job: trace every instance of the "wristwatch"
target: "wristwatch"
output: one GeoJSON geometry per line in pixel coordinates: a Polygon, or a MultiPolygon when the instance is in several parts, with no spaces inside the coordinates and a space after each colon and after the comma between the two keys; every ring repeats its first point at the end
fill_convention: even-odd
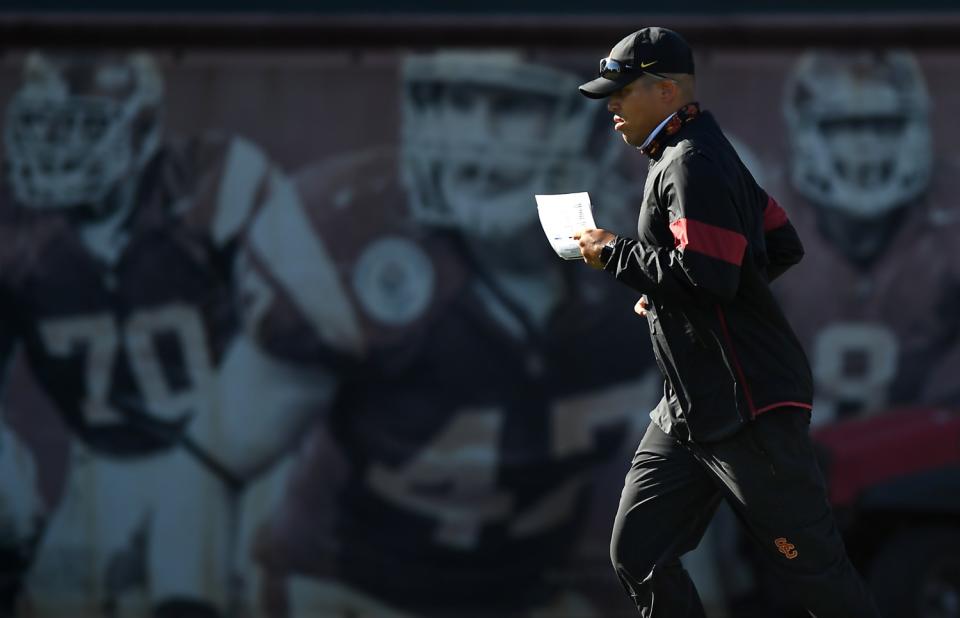
{"type": "Polygon", "coordinates": [[[599,260],[603,269],[607,266],[614,254],[616,245],[617,237],[614,237],[605,244],[601,249],[599,256],[599,260]]]}

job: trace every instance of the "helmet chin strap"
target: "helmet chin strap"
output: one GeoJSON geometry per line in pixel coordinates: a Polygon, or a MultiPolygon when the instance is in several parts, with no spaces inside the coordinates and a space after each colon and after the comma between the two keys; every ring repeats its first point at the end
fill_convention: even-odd
{"type": "Polygon", "coordinates": [[[904,216],[909,209],[918,205],[916,200],[909,202],[901,203],[878,216],[861,217],[833,207],[818,205],[818,228],[821,234],[828,239],[847,260],[864,270],[869,269],[889,245],[891,240],[901,228],[904,216]]]}

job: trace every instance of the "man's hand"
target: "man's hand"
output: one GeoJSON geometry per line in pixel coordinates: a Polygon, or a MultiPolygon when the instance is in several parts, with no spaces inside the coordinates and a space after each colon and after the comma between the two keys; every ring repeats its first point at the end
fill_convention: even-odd
{"type": "Polygon", "coordinates": [[[574,239],[579,240],[579,246],[585,262],[590,266],[597,269],[603,268],[603,264],[600,261],[600,254],[603,247],[608,242],[616,238],[616,234],[600,229],[586,229],[581,232],[574,234],[574,239]]]}
{"type": "Polygon", "coordinates": [[[645,294],[637,301],[634,307],[634,310],[639,316],[644,317],[647,315],[648,305],[648,300],[645,294]]]}

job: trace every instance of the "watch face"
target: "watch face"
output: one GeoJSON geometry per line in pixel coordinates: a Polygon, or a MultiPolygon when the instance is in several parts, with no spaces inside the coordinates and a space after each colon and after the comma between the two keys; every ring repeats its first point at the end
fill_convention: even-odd
{"type": "Polygon", "coordinates": [[[613,255],[615,246],[613,242],[610,242],[602,247],[600,254],[600,260],[604,267],[609,262],[613,255]]]}

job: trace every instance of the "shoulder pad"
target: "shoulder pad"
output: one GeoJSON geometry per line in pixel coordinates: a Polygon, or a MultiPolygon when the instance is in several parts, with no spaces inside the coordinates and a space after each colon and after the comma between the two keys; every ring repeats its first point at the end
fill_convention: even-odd
{"type": "Polygon", "coordinates": [[[222,246],[237,236],[254,213],[267,198],[271,188],[271,178],[281,175],[258,146],[245,138],[208,133],[171,148],[171,167],[176,168],[174,183],[180,185],[173,190],[177,201],[174,206],[191,227],[202,229],[212,238],[217,246],[222,246]]]}
{"type": "MultiPolygon", "coordinates": [[[[406,217],[406,197],[400,186],[395,156],[388,151],[364,152],[310,166],[296,176],[295,206],[283,205],[271,199],[257,215],[250,230],[249,244],[256,261],[263,265],[271,285],[282,290],[282,295],[327,346],[357,354],[402,338],[426,324],[430,317],[464,280],[463,266],[448,242],[439,239],[406,217]]],[[[291,316],[289,309],[274,314],[291,316]]],[[[285,330],[274,327],[273,332],[285,330]]]]}

